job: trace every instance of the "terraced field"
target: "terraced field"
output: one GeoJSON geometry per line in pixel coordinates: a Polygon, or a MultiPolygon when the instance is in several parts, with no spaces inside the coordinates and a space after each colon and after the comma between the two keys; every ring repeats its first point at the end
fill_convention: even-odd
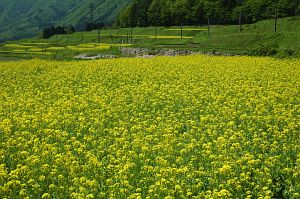
{"type": "Polygon", "coordinates": [[[132,45],[130,44],[111,44],[103,43],[99,44],[95,43],[87,43],[75,45],[69,45],[67,46],[58,44],[44,43],[9,43],[3,45],[2,50],[0,50],[1,55],[2,54],[14,54],[18,55],[22,54],[39,55],[52,55],[57,53],[66,52],[76,54],[84,52],[88,52],[95,51],[99,52],[107,50],[114,47],[127,47],[132,45]]]}

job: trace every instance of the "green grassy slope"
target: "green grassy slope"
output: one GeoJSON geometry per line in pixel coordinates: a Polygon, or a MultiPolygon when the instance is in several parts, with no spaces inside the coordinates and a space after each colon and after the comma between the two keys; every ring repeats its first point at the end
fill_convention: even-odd
{"type": "MultiPolygon", "coordinates": [[[[300,17],[295,17],[291,18],[283,18],[278,20],[278,30],[275,34],[273,27],[274,24],[272,20],[267,20],[252,24],[243,25],[241,33],[236,25],[224,26],[212,25],[210,31],[210,37],[207,33],[207,27],[183,27],[183,39],[181,39],[180,32],[180,28],[176,27],[166,27],[128,28],[118,28],[104,29],[100,31],[100,37],[101,43],[109,46],[111,44],[130,44],[135,47],[158,48],[165,48],[182,49],[209,52],[233,53],[238,54],[271,56],[282,57],[300,57],[300,17]]],[[[0,55],[12,55],[17,57],[21,55],[33,57],[38,56],[48,56],[48,54],[55,57],[63,58],[71,58],[78,54],[86,53],[84,52],[95,54],[100,53],[119,54],[118,45],[111,45],[113,49],[84,49],[70,50],[69,46],[74,46],[98,42],[98,30],[88,32],[78,32],[67,35],[56,35],[46,40],[41,40],[36,38],[14,41],[15,44],[28,45],[26,46],[17,46],[11,45],[10,47],[0,46],[0,55]],[[46,44],[39,47],[38,42],[46,44]],[[30,43],[35,43],[32,48],[30,43]]]]}
{"type": "MultiPolygon", "coordinates": [[[[276,34],[274,31],[274,20],[266,20],[258,22],[254,24],[247,24],[242,26],[242,32],[239,32],[239,27],[235,25],[225,26],[212,25],[210,31],[210,37],[207,33],[206,27],[184,27],[183,33],[184,38],[180,40],[180,28],[176,27],[170,28],[160,27],[154,28],[156,27],[138,28],[132,29],[133,39],[132,41],[135,46],[161,48],[166,47],[192,49],[196,50],[207,51],[227,52],[232,53],[258,55],[273,55],[281,57],[290,56],[295,56],[300,57],[300,17],[290,17],[278,19],[277,30],[276,34]],[[155,33],[157,30],[157,39],[155,39],[155,33]]],[[[50,38],[49,41],[59,43],[80,43],[97,42],[97,31],[93,31],[89,32],[77,33],[70,35],[60,35],[50,38]]],[[[131,42],[131,37],[126,36],[131,34],[130,28],[123,28],[121,29],[107,29],[101,31],[101,41],[105,43],[124,43],[131,42]]]]}
{"type": "Polygon", "coordinates": [[[274,20],[269,20],[261,21],[254,24],[247,25],[243,25],[241,34],[238,31],[238,26],[212,26],[210,37],[206,35],[199,34],[194,37],[193,42],[198,44],[201,49],[221,51],[227,50],[228,51],[245,52],[257,54],[259,55],[260,53],[268,55],[275,54],[279,56],[285,56],[286,53],[291,54],[296,56],[300,56],[300,17],[295,17],[291,18],[283,18],[278,20],[277,28],[278,27],[276,34],[274,31],[274,20]]]}

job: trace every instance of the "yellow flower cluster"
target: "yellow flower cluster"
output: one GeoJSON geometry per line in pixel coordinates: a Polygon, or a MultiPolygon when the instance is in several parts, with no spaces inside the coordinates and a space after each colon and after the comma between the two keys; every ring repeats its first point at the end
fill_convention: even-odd
{"type": "MultiPolygon", "coordinates": [[[[22,44],[6,44],[2,47],[4,47],[4,50],[0,50],[1,53],[10,54],[10,53],[17,54],[28,54],[45,55],[50,55],[53,53],[49,52],[44,52],[46,48],[41,48],[34,45],[41,45],[41,43],[24,43],[22,44]]],[[[55,50],[53,49],[47,49],[50,50],[55,50]]],[[[56,47],[52,47],[50,48],[54,48],[56,47]]],[[[59,47],[61,48],[63,47],[59,47]]],[[[62,49],[58,49],[60,50],[62,49]]]]}
{"type": "MultiPolygon", "coordinates": [[[[141,34],[133,34],[132,37],[135,38],[141,37],[144,38],[155,39],[153,38],[162,39],[179,39],[182,37],[179,35],[157,35],[141,34]]],[[[111,36],[116,37],[128,37],[131,35],[127,34],[102,34],[102,36],[106,36],[107,37],[111,36]]],[[[208,29],[189,28],[186,28],[182,30],[185,31],[204,31],[208,29]]],[[[186,39],[191,39],[195,37],[191,36],[184,36],[181,38],[186,39]]],[[[176,29],[166,29],[164,30],[171,31],[179,31],[182,29],[178,29],[174,28],[176,29]]],[[[90,36],[92,36],[96,37],[98,35],[96,34],[90,34],[90,36]]],[[[117,44],[118,46],[121,44],[117,44]]],[[[125,45],[127,44],[122,44],[125,45]]]]}
{"type": "MultiPolygon", "coordinates": [[[[161,39],[179,39],[182,37],[180,36],[175,36],[163,35],[159,35],[157,36],[150,36],[147,38],[154,39],[154,38],[161,39]]],[[[195,37],[192,36],[182,36],[183,39],[191,39],[195,37]]]]}
{"type": "Polygon", "coordinates": [[[84,51],[101,50],[105,50],[110,49],[110,48],[115,46],[120,47],[127,47],[133,45],[131,44],[113,44],[103,43],[99,44],[95,43],[88,43],[84,44],[80,44],[76,46],[67,46],[67,49],[75,51],[84,51]]]}
{"type": "Polygon", "coordinates": [[[4,47],[13,48],[17,48],[21,49],[20,48],[22,49],[26,48],[24,49],[28,48],[32,48],[35,46],[31,45],[28,45],[16,44],[10,43],[12,44],[4,44],[4,47]]]}
{"type": "Polygon", "coordinates": [[[179,28],[167,28],[164,30],[171,31],[182,31],[180,30],[187,31],[206,31],[209,29],[205,28],[198,28],[194,27],[196,28],[181,28],[183,29],[179,28]]]}
{"type": "Polygon", "coordinates": [[[277,60],[269,58],[234,57],[214,57],[199,55],[183,57],[159,57],[148,59],[126,58],[122,59],[66,62],[35,60],[15,62],[0,62],[0,198],[300,198],[300,60],[277,60]]]}
{"type": "Polygon", "coordinates": [[[132,44],[116,44],[100,43],[102,44],[94,43],[87,43],[81,44],[74,46],[52,46],[46,47],[47,43],[24,43],[22,44],[5,44],[4,46],[5,50],[0,50],[1,53],[6,53],[23,54],[27,54],[46,55],[50,55],[54,53],[56,52],[54,51],[74,51],[79,52],[83,51],[88,52],[98,50],[107,50],[111,48],[112,47],[125,47],[132,46],[132,44]]]}

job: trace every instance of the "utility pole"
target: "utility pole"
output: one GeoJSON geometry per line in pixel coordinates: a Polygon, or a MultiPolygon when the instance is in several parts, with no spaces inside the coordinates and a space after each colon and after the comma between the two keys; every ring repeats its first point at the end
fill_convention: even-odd
{"type": "Polygon", "coordinates": [[[181,39],[183,39],[183,9],[181,4],[179,8],[180,8],[180,31],[181,39]]]}
{"type": "Polygon", "coordinates": [[[239,17],[239,32],[242,32],[242,6],[243,0],[240,0],[238,1],[239,5],[239,10],[240,8],[239,17]]]}
{"type": "Polygon", "coordinates": [[[155,41],[157,41],[158,30],[157,27],[159,23],[158,20],[158,18],[155,19],[155,25],[154,23],[155,27],[155,41]]]}
{"type": "Polygon", "coordinates": [[[133,42],[133,29],[131,25],[131,34],[130,32],[131,36],[131,45],[133,42]]]}
{"type": "Polygon", "coordinates": [[[278,10],[278,4],[276,1],[275,8],[275,13],[274,26],[274,32],[277,32],[277,24],[278,10]]]}
{"type": "Polygon", "coordinates": [[[240,11],[239,18],[239,32],[243,31],[242,30],[242,11],[240,11]]]}
{"type": "Polygon", "coordinates": [[[100,31],[100,25],[98,23],[98,43],[99,45],[101,41],[100,34],[101,34],[100,31]]]}
{"type": "Polygon", "coordinates": [[[113,40],[112,32],[110,30],[110,44],[112,44],[113,40]]]}
{"type": "Polygon", "coordinates": [[[181,21],[181,39],[183,39],[183,27],[182,18],[181,21]]]}
{"type": "Polygon", "coordinates": [[[123,42],[122,36],[121,38],[120,36],[120,30],[118,28],[118,39],[122,44],[123,42]]]}
{"type": "Polygon", "coordinates": [[[208,38],[210,35],[210,17],[208,15],[208,38]]]}

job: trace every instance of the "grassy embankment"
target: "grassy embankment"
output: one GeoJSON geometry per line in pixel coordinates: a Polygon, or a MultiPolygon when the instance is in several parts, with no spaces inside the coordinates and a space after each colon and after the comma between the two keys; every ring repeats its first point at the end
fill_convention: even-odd
{"type": "Polygon", "coordinates": [[[9,42],[13,44],[0,45],[0,52],[2,59],[5,57],[30,58],[34,57],[64,59],[71,58],[78,54],[86,53],[90,55],[97,54],[112,54],[120,56],[119,46],[130,46],[126,44],[138,47],[155,48],[166,48],[183,49],[210,52],[217,52],[241,54],[252,55],[258,55],[282,57],[300,57],[300,17],[284,18],[278,20],[278,28],[276,34],[274,31],[274,20],[269,20],[261,21],[254,24],[243,25],[240,33],[239,27],[235,25],[226,26],[212,25],[210,29],[210,36],[208,36],[207,27],[183,27],[183,36],[182,40],[180,27],[166,27],[128,28],[114,28],[101,30],[100,37],[101,45],[97,45],[98,39],[98,31],[84,32],[79,32],[68,35],[56,35],[46,40],[42,40],[35,38],[9,42]]]}

